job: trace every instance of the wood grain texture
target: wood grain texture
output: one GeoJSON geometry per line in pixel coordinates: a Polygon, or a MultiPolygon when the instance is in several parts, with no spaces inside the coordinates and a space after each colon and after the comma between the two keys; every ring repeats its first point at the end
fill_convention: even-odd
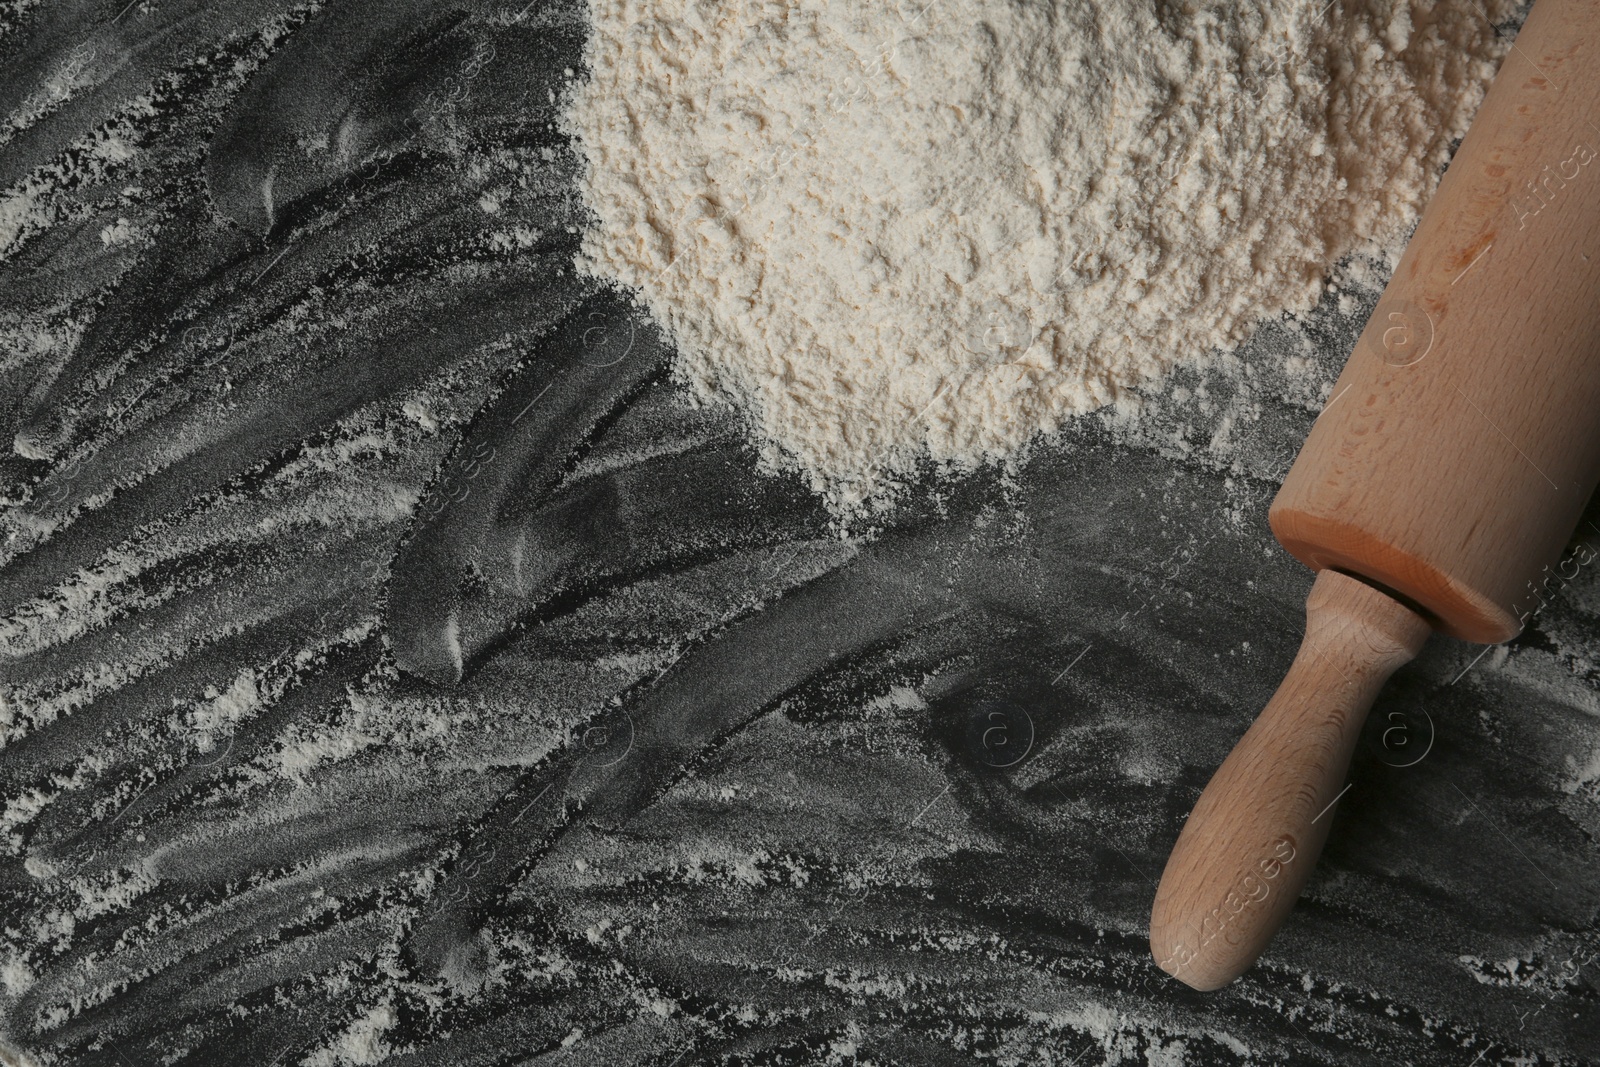
{"type": "Polygon", "coordinates": [[[1592,0],[1538,0],[1335,386],[1272,507],[1269,522],[1283,546],[1314,569],[1334,567],[1369,577],[1422,606],[1440,630],[1472,641],[1497,642],[1513,637],[1536,605],[1542,570],[1555,563],[1600,475],[1600,157],[1600,4],[1592,0]]]}
{"type": "Polygon", "coordinates": [[[1305,638],[1290,670],[1270,702],[1213,777],[1192,812],[1167,863],[1151,918],[1151,949],[1159,967],[1197,989],[1214,990],[1237,977],[1259,957],[1304,888],[1332,825],[1332,808],[1343,789],[1351,757],[1372,702],[1393,671],[1416,656],[1431,631],[1426,620],[1370,586],[1333,570],[1320,573],[1308,598],[1305,638]]]}

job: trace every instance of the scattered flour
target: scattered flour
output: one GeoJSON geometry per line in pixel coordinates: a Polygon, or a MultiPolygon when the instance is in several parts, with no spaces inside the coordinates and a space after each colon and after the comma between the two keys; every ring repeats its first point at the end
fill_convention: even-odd
{"type": "Polygon", "coordinates": [[[302,1060],[303,1067],[340,1067],[344,1065],[363,1067],[380,1063],[390,1055],[392,1050],[385,1038],[386,1033],[397,1025],[398,1018],[392,1006],[386,1002],[373,1008],[354,1020],[335,1043],[302,1060]]]}
{"type": "Polygon", "coordinates": [[[580,266],[636,290],[679,347],[679,372],[701,400],[731,402],[746,414],[769,462],[800,468],[841,514],[871,506],[923,456],[957,469],[1015,456],[1034,436],[1101,405],[1139,406],[1138,392],[1175,365],[1234,348],[1261,319],[1311,308],[1336,262],[1353,253],[1389,253],[1401,244],[1480,99],[1502,50],[1490,22],[1508,20],[1515,6],[1495,0],[1448,4],[1419,0],[1195,0],[1182,4],[1152,1],[944,0],[832,5],[817,1],[728,5],[701,0],[592,0],[588,75],[570,90],[565,121],[588,165],[582,187],[593,216],[580,266]]]}

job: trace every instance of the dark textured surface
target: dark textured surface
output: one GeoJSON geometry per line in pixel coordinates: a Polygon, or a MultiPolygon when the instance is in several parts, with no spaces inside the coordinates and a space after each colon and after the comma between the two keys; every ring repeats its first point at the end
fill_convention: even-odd
{"type": "Polygon", "coordinates": [[[1181,374],[1145,420],[1085,419],[1013,472],[914,485],[881,528],[842,535],[793,479],[761,472],[731,417],[685,406],[651,324],[569,268],[581,216],[552,98],[581,51],[582,20],[565,5],[48,3],[0,7],[0,304],[0,428],[18,451],[1,459],[0,1061],[83,1064],[1145,1063],[1532,1064],[1599,1062],[1600,586],[1582,569],[1512,646],[1488,652],[1438,638],[1393,681],[1374,712],[1323,861],[1298,909],[1259,967],[1217,995],[1188,992],[1152,967],[1144,938],[1154,883],[1186,811],[1293,657],[1310,577],[1271,543],[1264,510],[1373,296],[1346,292],[1305,321],[1270,325],[1233,361],[1181,374]]]}

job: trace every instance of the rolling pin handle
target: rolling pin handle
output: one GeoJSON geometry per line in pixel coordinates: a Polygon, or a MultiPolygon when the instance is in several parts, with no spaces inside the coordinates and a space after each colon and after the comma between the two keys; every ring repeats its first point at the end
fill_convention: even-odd
{"type": "Polygon", "coordinates": [[[1425,618],[1373,586],[1331,569],[1319,572],[1308,597],[1306,636],[1281,686],[1205,788],[1179,837],[1165,869],[1152,912],[1150,942],[1155,961],[1164,970],[1198,990],[1211,990],[1229,983],[1255,961],[1292,908],[1313,869],[1333,819],[1333,805],[1342,793],[1353,749],[1374,698],[1392,672],[1415,656],[1432,630],[1425,618]]]}

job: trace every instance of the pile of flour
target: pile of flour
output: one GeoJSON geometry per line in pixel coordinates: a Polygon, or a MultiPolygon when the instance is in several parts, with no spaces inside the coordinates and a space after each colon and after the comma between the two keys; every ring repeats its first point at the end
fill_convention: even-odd
{"type": "Polygon", "coordinates": [[[1235,347],[1262,318],[1310,309],[1342,256],[1399,248],[1475,109],[1504,49],[1491,23],[1509,19],[1515,3],[1354,0],[894,0],[878,3],[593,0],[587,77],[572,85],[565,120],[587,164],[582,190],[593,215],[580,267],[635,289],[679,346],[679,372],[700,399],[730,401],[747,415],[769,461],[802,469],[840,514],[859,510],[923,456],[960,468],[1011,456],[1067,417],[1113,403],[1128,405],[1166,369],[1235,347]]]}

